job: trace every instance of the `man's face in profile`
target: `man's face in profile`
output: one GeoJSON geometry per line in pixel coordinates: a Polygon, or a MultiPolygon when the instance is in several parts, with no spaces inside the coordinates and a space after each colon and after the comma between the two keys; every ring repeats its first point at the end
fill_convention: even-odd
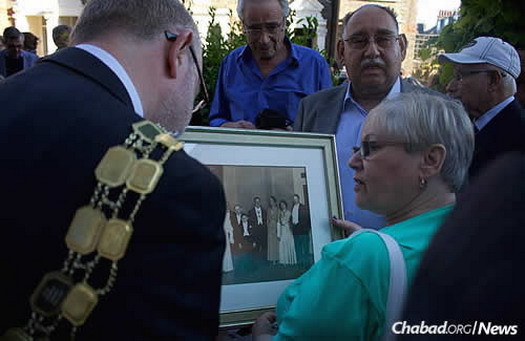
{"type": "Polygon", "coordinates": [[[6,48],[8,52],[8,56],[11,58],[19,58],[23,49],[23,39],[21,35],[20,37],[14,38],[7,38],[6,41],[6,48]]]}

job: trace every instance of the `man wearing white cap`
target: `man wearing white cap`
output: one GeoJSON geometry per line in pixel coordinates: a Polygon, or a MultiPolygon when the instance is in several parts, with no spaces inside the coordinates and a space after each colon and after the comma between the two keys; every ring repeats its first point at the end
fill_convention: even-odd
{"type": "Polygon", "coordinates": [[[516,50],[508,43],[498,38],[490,37],[478,37],[468,44],[458,53],[450,53],[442,54],[437,58],[440,63],[450,62],[454,64],[455,72],[454,77],[447,87],[448,94],[460,100],[473,121],[476,134],[476,145],[472,163],[468,173],[470,177],[474,176],[492,160],[501,154],[508,151],[525,151],[525,111],[514,97],[516,93],[516,79],[521,73],[520,59],[516,50]]]}

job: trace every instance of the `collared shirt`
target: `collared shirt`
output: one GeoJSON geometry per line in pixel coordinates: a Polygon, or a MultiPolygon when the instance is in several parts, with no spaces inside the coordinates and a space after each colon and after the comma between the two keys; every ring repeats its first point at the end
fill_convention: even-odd
{"type": "Polygon", "coordinates": [[[243,236],[250,236],[249,230],[249,226],[248,222],[242,222],[243,232],[243,236]]]}
{"type": "Polygon", "coordinates": [[[262,211],[261,207],[254,207],[255,209],[256,214],[257,218],[257,225],[263,225],[262,212],[262,211]]]}
{"type": "MultiPolygon", "coordinates": [[[[276,308],[277,319],[279,323],[278,334],[271,340],[302,340],[306,341],[329,340],[343,341],[352,340],[379,340],[384,328],[389,284],[390,262],[387,250],[382,240],[376,234],[364,233],[356,236],[332,242],[322,248],[322,258],[306,272],[288,286],[279,297],[276,308]]],[[[453,206],[445,206],[421,214],[385,228],[380,231],[393,237],[400,246],[406,264],[407,284],[409,287],[417,272],[421,260],[432,238],[453,209],[453,206]]]]}
{"type": "Polygon", "coordinates": [[[514,96],[511,96],[506,99],[495,106],[489,110],[473,122],[478,131],[482,129],[502,110],[515,99],[514,96]]]}
{"type": "Polygon", "coordinates": [[[118,78],[122,82],[130,97],[135,111],[139,116],[144,117],[143,107],[138,93],[132,81],[127,73],[121,64],[110,53],[99,47],[89,44],[79,44],[74,47],[79,48],[91,54],[97,58],[113,71],[118,78]]]}
{"type": "Polygon", "coordinates": [[[241,219],[242,215],[241,217],[241,214],[237,214],[236,212],[236,216],[238,225],[240,225],[242,220],[241,219]]]}
{"type": "MultiPolygon", "coordinates": [[[[348,163],[352,154],[352,147],[361,145],[361,133],[363,124],[367,115],[367,111],[358,104],[352,97],[350,91],[351,82],[345,96],[342,113],[338,124],[336,135],[336,142],[340,179],[342,191],[344,211],[345,219],[356,223],[366,228],[378,229],[386,225],[386,222],[382,216],[369,211],[360,209],[355,203],[354,180],[355,171],[349,167],[348,163]]],[[[390,90],[386,97],[390,98],[401,92],[401,82],[399,77],[390,90]]]]}
{"type": "Polygon", "coordinates": [[[294,224],[298,224],[299,222],[299,203],[296,204],[295,203],[292,209],[292,223],[294,224]]]}
{"type": "Polygon", "coordinates": [[[216,86],[215,94],[210,112],[209,121],[210,126],[220,126],[226,122],[244,120],[254,123],[258,113],[265,109],[273,109],[287,116],[291,121],[295,120],[299,101],[304,97],[325,88],[331,87],[332,83],[328,64],[320,54],[314,50],[293,44],[287,40],[291,47],[289,56],[275,68],[267,77],[263,77],[249,47],[246,45],[233,51],[222,61],[216,86]]]}

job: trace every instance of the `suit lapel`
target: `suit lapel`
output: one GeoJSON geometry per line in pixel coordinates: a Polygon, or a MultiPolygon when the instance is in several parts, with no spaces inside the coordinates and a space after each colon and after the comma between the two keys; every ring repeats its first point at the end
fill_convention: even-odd
{"type": "Polygon", "coordinates": [[[125,87],[115,73],[96,57],[85,51],[77,48],[71,47],[62,50],[56,53],[42,59],[40,62],[51,62],[70,69],[82,75],[103,87],[115,97],[127,106],[133,107],[131,99],[125,87]]]}
{"type": "Polygon", "coordinates": [[[319,113],[319,117],[322,117],[322,119],[318,120],[319,128],[319,132],[333,134],[336,132],[340,117],[343,111],[344,98],[346,91],[348,87],[348,83],[344,83],[334,89],[331,97],[325,102],[325,106],[320,110],[324,111],[319,113]],[[336,114],[332,115],[325,113],[332,111],[336,109],[336,114]]]}

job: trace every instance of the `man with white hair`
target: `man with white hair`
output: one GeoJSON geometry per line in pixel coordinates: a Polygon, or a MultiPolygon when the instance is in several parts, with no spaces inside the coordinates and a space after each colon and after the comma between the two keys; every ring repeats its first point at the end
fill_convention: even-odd
{"type": "Polygon", "coordinates": [[[251,129],[258,128],[265,129],[278,128],[291,130],[291,125],[295,119],[298,105],[300,99],[319,90],[333,86],[328,65],[319,53],[309,48],[293,44],[285,35],[286,21],[289,11],[288,0],[238,0],[237,13],[242,22],[248,44],[233,51],[224,59],[221,65],[209,118],[210,126],[251,129]]]}
{"type": "Polygon", "coordinates": [[[447,87],[448,94],[460,100],[473,121],[476,134],[475,140],[476,144],[472,163],[469,172],[469,177],[474,176],[491,161],[506,151],[525,151],[525,112],[514,96],[517,90],[516,81],[520,74],[521,70],[519,55],[513,46],[499,38],[493,37],[479,37],[468,43],[459,53],[448,53],[442,54],[437,58],[440,63],[453,63],[455,72],[454,77],[447,87]]]}
{"type": "Polygon", "coordinates": [[[3,243],[0,253],[0,267],[3,279],[0,294],[0,339],[33,340],[45,339],[112,340],[215,340],[218,330],[224,235],[225,199],[220,181],[203,165],[186,154],[176,138],[189,123],[200,80],[202,63],[199,36],[192,17],[178,0],[89,0],[72,32],[72,45],[45,58],[30,69],[0,82],[0,143],[4,149],[0,156],[0,177],[6,180],[3,188],[8,198],[2,208],[3,243]]]}

